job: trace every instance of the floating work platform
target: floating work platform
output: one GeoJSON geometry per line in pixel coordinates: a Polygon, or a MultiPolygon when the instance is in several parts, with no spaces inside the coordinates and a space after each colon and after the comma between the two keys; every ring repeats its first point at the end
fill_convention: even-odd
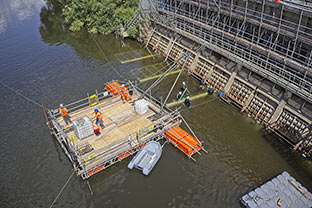
{"type": "Polygon", "coordinates": [[[61,146],[72,163],[78,175],[85,179],[135,153],[147,143],[152,140],[157,141],[161,139],[165,139],[165,133],[171,129],[180,125],[183,119],[178,111],[174,111],[167,107],[161,108],[158,101],[149,94],[144,94],[144,98],[149,104],[147,111],[139,115],[135,109],[135,101],[143,97],[143,91],[131,83],[114,81],[105,84],[105,88],[103,92],[92,95],[72,103],[65,105],[74,124],[66,125],[60,114],[58,109],[51,110],[43,107],[48,126],[52,135],[54,135],[61,146]],[[95,120],[94,108],[99,109],[103,116],[103,123],[105,127],[99,135],[94,134],[85,136],[86,138],[80,139],[77,135],[77,123],[84,119],[86,122],[89,118],[94,124],[95,120]],[[133,100],[123,103],[121,97],[121,84],[125,85],[132,99],[133,100]]]}
{"type": "Polygon", "coordinates": [[[312,208],[312,194],[296,180],[286,172],[282,173],[271,180],[240,198],[241,203],[248,208],[308,208],[312,208]]]}

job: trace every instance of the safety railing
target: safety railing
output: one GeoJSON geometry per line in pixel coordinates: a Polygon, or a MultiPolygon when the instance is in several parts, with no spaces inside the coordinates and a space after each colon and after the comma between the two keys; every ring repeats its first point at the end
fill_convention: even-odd
{"type": "MultiPolygon", "coordinates": [[[[60,143],[64,142],[65,146],[61,144],[64,150],[72,162],[76,169],[77,167],[78,175],[82,175],[82,178],[89,177],[88,172],[91,171],[101,165],[109,163],[113,160],[118,160],[118,157],[130,151],[133,153],[132,150],[154,138],[161,138],[165,129],[159,127],[169,125],[167,126],[177,125],[178,123],[173,121],[178,117],[177,111],[173,111],[167,107],[166,110],[162,117],[153,122],[153,124],[143,129],[141,129],[137,132],[120,139],[117,141],[98,150],[90,152],[85,154],[81,153],[79,148],[75,145],[75,141],[69,139],[62,126],[58,123],[57,119],[60,115],[58,109],[52,110],[47,109],[48,117],[53,126],[52,132],[57,138],[60,143]],[[162,131],[157,131],[150,135],[150,132],[160,129],[162,131]]],[[[73,112],[90,106],[89,96],[65,105],[69,112],[73,112]]],[[[120,84],[124,84],[128,89],[133,91],[138,96],[144,92],[136,86],[136,83],[118,81],[120,84]]],[[[97,101],[98,103],[103,100],[108,99],[115,95],[109,95],[105,89],[104,91],[99,93],[96,90],[97,101]]],[[[145,94],[146,98],[153,101],[154,104],[158,102],[151,94],[145,94]]],[[[118,80],[114,80],[104,84],[104,86],[107,84],[118,80]]]]}
{"type": "Polygon", "coordinates": [[[173,112],[162,117],[151,125],[145,128],[140,130],[136,133],[129,135],[111,144],[96,151],[86,154],[81,157],[79,161],[82,161],[81,166],[84,167],[80,174],[85,173],[103,164],[105,164],[114,159],[118,158],[126,153],[131,154],[135,153],[137,150],[137,148],[154,138],[158,138],[162,137],[165,131],[179,124],[179,121],[177,120],[177,112],[173,112]],[[159,125],[164,126],[157,132],[159,125]],[[174,118],[170,116],[176,115],[174,118]],[[155,132],[151,135],[149,134],[155,132]]]}
{"type": "MultiPolygon", "coordinates": [[[[214,22],[213,18],[205,17],[193,13],[179,8],[176,10],[176,14],[182,15],[189,18],[208,25],[218,29],[223,30],[226,28],[227,32],[231,34],[236,35],[240,32],[240,28],[232,27],[232,26],[220,21],[214,22]]],[[[296,61],[304,66],[308,66],[312,64],[308,60],[310,59],[309,54],[305,56],[295,51],[293,52],[287,48],[275,43],[276,46],[270,47],[270,51],[274,51],[275,52],[286,57],[291,56],[286,54],[292,52],[292,59],[296,61]]],[[[253,41],[257,42],[257,44],[267,48],[268,44],[273,46],[274,41],[269,42],[268,39],[261,38],[257,33],[257,37],[256,35],[247,31],[243,31],[242,36],[249,41],[253,41]]],[[[307,38],[312,40],[312,29],[304,26],[299,27],[308,32],[305,32],[299,29],[298,35],[302,34],[306,35],[307,38]]],[[[281,19],[280,29],[284,29],[290,31],[295,31],[298,26],[297,24],[294,24],[294,27],[289,27],[282,24],[283,22],[287,22],[287,24],[293,24],[287,20],[281,19]]],[[[167,5],[168,6],[162,6],[158,11],[162,11],[166,10],[166,12],[171,12],[171,15],[176,15],[170,11],[175,7],[167,5]]],[[[268,25],[274,26],[274,22],[270,20],[265,20],[268,25]]]]}
{"type": "MultiPolygon", "coordinates": [[[[311,100],[312,85],[310,80],[309,80],[303,75],[297,76],[298,73],[296,69],[290,69],[290,67],[285,65],[285,63],[280,63],[266,56],[259,54],[254,54],[251,50],[237,44],[233,44],[234,41],[228,40],[224,37],[207,30],[202,27],[197,26],[186,21],[178,18],[173,21],[177,28],[192,34],[202,39],[211,43],[210,47],[213,47],[214,44],[229,51],[233,53],[227,55],[233,56],[233,54],[242,58],[241,62],[250,62],[265,69],[272,74],[270,74],[256,67],[251,67],[256,71],[260,73],[258,74],[263,74],[270,79],[283,87],[285,87],[302,96],[311,100]],[[306,90],[308,93],[302,91],[302,89],[306,90]],[[273,74],[277,77],[271,75],[273,74]]],[[[221,54],[225,53],[221,50],[221,54]]]]}
{"type": "MultiPolygon", "coordinates": [[[[77,110],[83,108],[90,106],[90,98],[89,93],[87,94],[88,96],[86,97],[71,103],[65,104],[64,107],[66,107],[69,113],[77,110]]],[[[94,95],[96,95],[98,102],[106,99],[112,96],[105,89],[101,92],[98,92],[96,89],[94,95]]],[[[52,117],[56,117],[60,116],[60,113],[58,109],[53,109],[55,110],[50,110],[51,114],[52,117]]],[[[126,85],[124,86],[130,90],[134,87],[130,84],[126,82],[121,81],[117,81],[120,83],[126,85]]],[[[104,88],[105,86],[105,85],[116,80],[112,80],[112,81],[104,83],[104,88]]]]}

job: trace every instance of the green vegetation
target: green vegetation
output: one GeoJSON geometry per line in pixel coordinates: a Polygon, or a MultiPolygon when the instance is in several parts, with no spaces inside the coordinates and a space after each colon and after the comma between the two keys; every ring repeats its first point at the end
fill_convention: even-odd
{"type": "MultiPolygon", "coordinates": [[[[97,33],[108,34],[114,32],[116,27],[120,26],[122,24],[126,24],[138,8],[138,0],[70,0],[66,1],[63,1],[63,5],[62,14],[63,14],[65,23],[68,24],[71,31],[79,31],[83,26],[87,27],[88,31],[91,33],[97,33]]],[[[136,37],[138,33],[138,27],[134,27],[129,30],[129,35],[132,37],[136,37]]]]}

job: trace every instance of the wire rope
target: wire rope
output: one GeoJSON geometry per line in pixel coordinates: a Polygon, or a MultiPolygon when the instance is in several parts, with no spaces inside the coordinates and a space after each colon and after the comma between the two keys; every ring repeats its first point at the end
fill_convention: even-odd
{"type": "Polygon", "coordinates": [[[59,192],[55,199],[54,200],[49,207],[50,208],[52,208],[55,203],[65,188],[74,174],[75,172],[75,168],[72,173],[67,180],[60,191],[59,192]]]}
{"type": "Polygon", "coordinates": [[[14,90],[14,89],[10,87],[2,81],[0,81],[1,84],[5,87],[11,91],[27,100],[32,103],[41,107],[41,104],[38,102],[37,102],[30,98],[20,93],[16,90],[14,90]]]}
{"type": "Polygon", "coordinates": [[[93,39],[97,46],[100,50],[102,53],[104,57],[108,62],[108,63],[115,72],[125,81],[127,81],[127,79],[116,69],[105,54],[103,50],[100,46],[96,40],[93,36],[94,35],[91,35],[92,39],[93,39]]]}

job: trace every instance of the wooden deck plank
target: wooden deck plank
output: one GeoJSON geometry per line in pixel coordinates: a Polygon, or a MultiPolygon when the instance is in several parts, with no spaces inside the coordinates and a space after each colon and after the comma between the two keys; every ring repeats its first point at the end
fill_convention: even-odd
{"type": "MultiPolygon", "coordinates": [[[[69,113],[72,121],[79,119],[85,116],[89,117],[92,122],[95,123],[95,116],[93,112],[94,109],[97,108],[102,112],[103,118],[103,122],[105,127],[99,136],[92,135],[82,140],[76,139],[73,142],[71,138],[71,141],[76,146],[78,150],[84,148],[89,145],[94,149],[87,154],[82,157],[87,161],[89,155],[96,154],[94,155],[96,158],[96,155],[109,150],[105,150],[105,147],[108,147],[114,143],[120,141],[124,138],[126,139],[127,135],[132,135],[131,140],[133,145],[139,144],[134,135],[140,130],[152,125],[154,123],[147,118],[155,114],[155,112],[150,109],[144,114],[140,115],[135,112],[133,104],[128,102],[122,103],[119,96],[115,96],[105,101],[101,101],[98,105],[94,106],[88,106],[76,111],[69,113]]],[[[66,128],[72,127],[72,124],[66,125],[61,117],[57,118],[58,123],[66,128]]],[[[66,133],[68,137],[75,137],[74,129],[66,133]]],[[[90,161],[89,165],[94,163],[97,161],[90,161]]],[[[135,94],[132,98],[136,98],[135,94]]],[[[155,107],[153,104],[151,107],[155,107]]]]}
{"type": "Polygon", "coordinates": [[[128,110],[134,107],[132,106],[127,102],[123,104],[122,102],[121,102],[117,104],[109,108],[108,108],[101,110],[102,114],[104,114],[109,117],[112,117],[120,113],[128,110]]]}
{"type": "MultiPolygon", "coordinates": [[[[72,121],[76,120],[83,117],[85,115],[89,117],[89,118],[94,116],[93,110],[96,108],[102,109],[103,108],[106,106],[113,106],[115,102],[121,102],[119,98],[115,97],[111,97],[113,98],[108,98],[107,100],[103,100],[99,102],[100,103],[95,106],[87,106],[79,110],[73,112],[69,112],[69,116],[70,116],[72,121]]],[[[58,117],[57,120],[58,123],[63,126],[66,127],[70,126],[71,125],[66,125],[62,118],[63,117],[58,117]]]]}
{"type": "MultiPolygon", "coordinates": [[[[75,146],[79,149],[84,147],[89,144],[93,147],[92,153],[111,144],[129,135],[134,134],[139,130],[151,125],[153,122],[146,118],[154,114],[152,110],[148,109],[148,111],[143,115],[138,115],[134,110],[134,106],[128,103],[123,104],[122,102],[118,103],[118,102],[114,105],[106,108],[103,105],[103,110],[100,109],[103,115],[103,122],[105,127],[99,136],[93,135],[86,138],[82,140],[78,140],[74,141],[75,146]]],[[[72,122],[74,119],[78,119],[84,116],[92,117],[92,109],[95,107],[89,107],[75,114],[72,118],[72,122]],[[91,116],[87,116],[86,112],[91,112],[91,116]]],[[[75,136],[74,130],[67,133],[68,137],[72,137],[75,136]]],[[[94,124],[95,118],[91,120],[94,124]]],[[[61,118],[59,119],[62,121],[64,120],[61,118]]]]}
{"type": "Polygon", "coordinates": [[[119,127],[120,132],[125,133],[123,134],[128,135],[138,132],[139,129],[142,129],[147,127],[153,124],[154,123],[144,117],[139,117],[139,118],[128,123],[119,127]]]}
{"type": "Polygon", "coordinates": [[[94,149],[94,151],[98,150],[123,138],[127,136],[127,135],[121,132],[118,128],[115,128],[113,129],[104,135],[95,140],[91,143],[90,143],[94,149]]]}

